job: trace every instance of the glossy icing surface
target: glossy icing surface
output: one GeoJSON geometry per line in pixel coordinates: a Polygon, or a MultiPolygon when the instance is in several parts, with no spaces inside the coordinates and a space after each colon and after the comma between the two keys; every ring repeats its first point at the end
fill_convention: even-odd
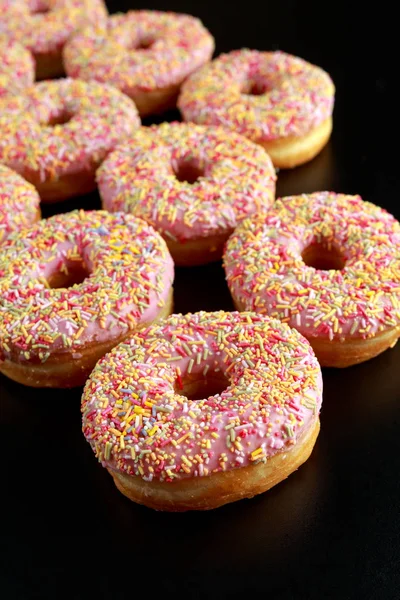
{"type": "Polygon", "coordinates": [[[7,167],[0,165],[0,245],[4,242],[11,232],[17,229],[28,226],[37,220],[40,202],[39,196],[35,188],[16,173],[7,167]]]}
{"type": "Polygon", "coordinates": [[[178,105],[185,120],[201,124],[222,126],[241,134],[257,142],[266,142],[282,138],[302,136],[331,116],[334,102],[334,86],[328,74],[320,68],[292,55],[281,52],[261,52],[253,50],[243,49],[224,54],[193,74],[183,85],[178,105]]]}
{"type": "Polygon", "coordinates": [[[163,123],[162,125],[138,129],[130,139],[110,154],[97,172],[97,179],[104,206],[107,210],[128,212],[145,219],[167,238],[182,242],[232,231],[239,221],[248,215],[270,206],[274,200],[276,175],[270,159],[264,150],[243,137],[227,132],[220,128],[205,127],[181,123],[163,123]],[[185,172],[200,176],[193,182],[179,181],[177,175],[185,172]]]}
{"type": "Polygon", "coordinates": [[[155,318],[169,296],[174,273],[172,260],[163,239],[146,223],[129,215],[118,214],[112,215],[103,211],[76,211],[52,217],[24,230],[22,235],[12,234],[1,248],[0,255],[0,356],[21,361],[45,362],[53,353],[74,352],[78,355],[84,345],[118,338],[141,323],[149,322],[155,318]],[[70,287],[51,287],[55,278],[59,282],[73,279],[70,287]],[[78,272],[82,281],[73,284],[78,272]]]}
{"type": "Polygon", "coordinates": [[[41,82],[27,89],[23,95],[3,99],[0,103],[0,160],[24,175],[35,174],[41,181],[54,180],[64,175],[92,169],[120,142],[133,132],[141,123],[133,102],[116,89],[93,82],[89,83],[70,79],[41,82]]]}
{"type": "Polygon", "coordinates": [[[325,192],[280,198],[269,213],[245,220],[228,240],[224,258],[227,282],[233,296],[247,309],[278,318],[296,328],[307,337],[322,337],[331,340],[343,340],[350,337],[369,338],[381,332],[400,325],[400,223],[384,210],[355,196],[325,192]],[[330,253],[343,264],[342,268],[325,270],[308,266],[301,255],[314,246],[319,251],[330,253]]]}
{"type": "Polygon", "coordinates": [[[322,383],[320,367],[310,345],[297,331],[278,321],[252,313],[220,312],[211,313],[202,312],[184,315],[174,315],[133,335],[127,342],[119,345],[99,361],[86,384],[82,400],[83,432],[103,466],[141,477],[147,481],[157,480],[169,482],[184,478],[207,476],[213,473],[268,461],[269,457],[294,446],[300,437],[317,419],[321,405],[322,383]],[[220,393],[202,400],[190,400],[179,392],[187,380],[221,376],[221,372],[228,379],[227,388],[220,393]]]}
{"type": "Polygon", "coordinates": [[[64,56],[66,68],[69,75],[83,79],[95,79],[101,82],[109,83],[128,93],[134,93],[134,90],[150,91],[181,83],[187,76],[210,59],[214,49],[214,40],[199,20],[189,15],[155,11],[130,11],[125,14],[117,14],[110,17],[105,23],[82,30],[70,41],[65,49],[64,56]]]}

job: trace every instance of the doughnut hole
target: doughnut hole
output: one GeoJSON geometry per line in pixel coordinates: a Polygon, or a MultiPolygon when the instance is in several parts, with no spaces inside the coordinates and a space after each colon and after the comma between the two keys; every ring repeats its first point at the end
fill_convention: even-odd
{"type": "Polygon", "coordinates": [[[134,36],[132,40],[132,32],[128,30],[125,40],[126,45],[128,50],[135,51],[146,51],[151,49],[154,45],[156,41],[156,36],[150,33],[140,33],[134,36]]]}
{"type": "Polygon", "coordinates": [[[114,18],[107,21],[107,41],[111,44],[110,51],[112,51],[114,45],[122,46],[125,50],[134,52],[137,51],[145,51],[151,49],[156,42],[159,36],[157,31],[144,31],[133,25],[129,19],[114,18]]]}
{"type": "Polygon", "coordinates": [[[184,396],[192,401],[200,401],[220,394],[226,390],[230,385],[230,381],[222,371],[215,371],[209,370],[205,375],[201,372],[197,373],[187,374],[182,377],[182,380],[178,380],[175,385],[175,391],[182,396],[184,396]]]}
{"type": "Polygon", "coordinates": [[[342,270],[346,264],[346,260],[343,254],[337,246],[322,242],[312,243],[305,247],[301,255],[303,260],[306,265],[317,270],[322,270],[326,271],[331,270],[342,270]]]}
{"type": "Polygon", "coordinates": [[[272,86],[268,84],[265,80],[258,78],[249,78],[244,81],[241,87],[241,94],[249,96],[261,96],[272,90],[272,86]]]}
{"type": "Polygon", "coordinates": [[[141,39],[139,41],[134,47],[133,49],[142,51],[149,50],[154,45],[155,41],[153,37],[147,36],[149,37],[144,37],[141,39]]]}
{"type": "Polygon", "coordinates": [[[65,109],[62,109],[56,113],[52,114],[49,119],[44,125],[51,127],[53,127],[57,125],[63,125],[69,123],[73,117],[73,116],[70,112],[65,109]]]}
{"type": "Polygon", "coordinates": [[[81,258],[76,260],[67,260],[60,265],[58,269],[56,268],[46,277],[49,287],[53,289],[66,288],[70,288],[76,285],[82,284],[90,274],[90,270],[84,260],[81,258]]]}
{"type": "Polygon", "coordinates": [[[189,184],[193,184],[197,182],[199,178],[205,176],[205,170],[198,160],[194,159],[187,160],[180,160],[172,162],[172,169],[175,175],[176,179],[180,182],[184,182],[189,184]]]}
{"type": "Polygon", "coordinates": [[[34,0],[30,2],[29,10],[31,14],[35,15],[46,14],[50,12],[50,9],[49,2],[45,0],[34,0]]]}

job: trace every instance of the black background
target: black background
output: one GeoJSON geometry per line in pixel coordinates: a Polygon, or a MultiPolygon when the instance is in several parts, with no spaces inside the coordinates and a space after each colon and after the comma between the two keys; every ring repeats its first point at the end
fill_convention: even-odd
{"type": "MultiPolygon", "coordinates": [[[[1,531],[0,595],[5,599],[108,598],[130,597],[242,598],[261,597],[291,599],[398,599],[400,595],[399,453],[400,397],[400,345],[368,363],[340,371],[325,368],[321,434],[310,460],[298,471],[266,494],[207,513],[161,514],[133,504],[116,491],[109,475],[97,463],[81,433],[80,390],[32,390],[0,377],[1,531]]],[[[216,53],[246,46],[259,49],[283,49],[322,66],[333,76],[337,89],[332,141],[314,161],[291,172],[279,172],[278,195],[327,189],[358,194],[400,216],[398,158],[398,76],[397,21],[383,1],[368,8],[364,3],[247,0],[237,3],[201,0],[190,2],[108,2],[109,9],[148,8],[189,12],[200,17],[217,39],[216,53]]],[[[177,271],[175,311],[232,308],[221,265],[177,271]]],[[[44,216],[78,207],[100,207],[97,194],[44,210],[44,216]]]]}

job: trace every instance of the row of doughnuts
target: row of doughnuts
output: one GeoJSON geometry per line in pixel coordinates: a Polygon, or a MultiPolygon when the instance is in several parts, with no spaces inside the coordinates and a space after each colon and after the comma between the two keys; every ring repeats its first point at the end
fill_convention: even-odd
{"type": "MultiPolygon", "coordinates": [[[[0,332],[1,371],[24,384],[68,387],[82,384],[104,349],[108,350],[140,322],[149,320],[147,309],[157,314],[171,292],[174,256],[180,245],[174,241],[171,255],[164,239],[144,219],[119,211],[113,214],[101,211],[81,212],[55,216],[7,237],[0,252],[0,288],[2,292],[0,332]],[[61,356],[68,352],[69,365],[58,378],[54,369],[46,370],[51,362],[59,362],[61,356]],[[146,269],[157,272],[157,281],[146,286],[142,276],[146,269]],[[128,240],[135,231],[135,250],[123,242],[125,235],[128,240]],[[152,241],[141,242],[140,232],[152,232],[152,241]],[[138,290],[147,294],[137,303],[138,290]],[[99,345],[97,352],[91,352],[94,342],[99,345]],[[114,226],[121,240],[116,244],[114,226]],[[85,306],[92,306],[88,313],[82,310],[85,306]],[[153,255],[157,247],[161,259],[153,255]]],[[[326,192],[277,199],[273,207],[243,219],[225,244],[224,261],[227,282],[237,308],[269,315],[299,330],[310,341],[321,365],[342,367],[365,361],[395,344],[400,334],[400,225],[390,214],[358,197],[326,192]]],[[[26,202],[37,207],[37,197],[30,186],[24,190],[26,202]]],[[[11,189],[19,190],[20,178],[7,170],[11,189]]],[[[202,258],[201,245],[195,247],[195,258],[202,258]]],[[[184,212],[180,226],[188,224],[184,212]]],[[[215,235],[202,241],[214,243],[215,235]]],[[[34,210],[26,219],[38,217],[34,210]]],[[[147,272],[146,281],[154,281],[147,272]]]]}
{"type": "Polygon", "coordinates": [[[108,18],[101,2],[74,0],[0,2],[9,39],[0,42],[0,49],[7,57],[0,72],[0,162],[0,207],[0,371],[12,379],[31,386],[68,387],[86,384],[82,398],[83,430],[101,464],[108,469],[121,492],[135,501],[162,510],[208,509],[267,490],[299,467],[310,455],[319,431],[322,385],[320,365],[345,366],[364,361],[395,344],[400,334],[400,225],[389,213],[357,197],[324,192],[275,200],[276,167],[291,167],[311,159],[326,144],[331,132],[334,89],[329,76],[317,67],[281,52],[234,51],[208,64],[215,44],[197,18],[141,10],[108,18]],[[228,286],[238,311],[172,315],[174,265],[205,264],[223,256],[228,286]],[[92,190],[97,182],[105,211],[76,211],[40,221],[39,201],[54,202],[92,190]],[[163,110],[175,104],[180,90],[178,105],[187,122],[140,128],[140,116],[163,110]],[[59,72],[62,56],[67,73],[74,78],[28,86],[33,77],[32,57],[13,40],[30,40],[39,75],[59,72]],[[71,38],[73,30],[84,25],[91,14],[94,21],[71,38]],[[13,70],[18,72],[13,89],[7,79],[13,70]],[[64,36],[59,22],[68,18],[64,36]],[[29,37],[26,27],[37,29],[29,37]]]}
{"type": "MultiPolygon", "coordinates": [[[[274,315],[296,327],[311,341],[321,363],[328,366],[346,366],[371,358],[394,344],[399,336],[398,295],[398,222],[384,210],[355,197],[326,193],[284,199],[271,207],[275,196],[275,173],[268,155],[261,147],[238,135],[216,128],[177,123],[159,125],[134,131],[128,141],[118,146],[106,159],[98,171],[97,178],[104,209],[131,214],[148,222],[164,237],[176,265],[203,264],[221,258],[226,241],[237,225],[242,222],[228,243],[224,256],[228,283],[238,308],[274,315]],[[186,178],[179,182],[179,174],[186,178]]],[[[38,199],[31,191],[24,197],[27,204],[26,216],[33,219],[38,215],[38,199]]],[[[96,113],[96,94],[90,97],[90,113],[96,113]]],[[[123,103],[115,106],[125,127],[128,119],[123,119],[123,103]]],[[[81,165],[85,151],[82,144],[78,149],[81,165]]],[[[81,87],[81,82],[64,80],[66,84],[81,87]]],[[[113,134],[118,134],[117,119],[114,115],[113,134]]],[[[92,126],[89,133],[96,139],[96,129],[92,126]]],[[[91,142],[89,135],[84,135],[84,143],[91,142]]],[[[47,161],[51,159],[50,153],[43,151],[47,161]]],[[[107,115],[113,114],[108,104],[107,115]]],[[[15,174],[9,179],[15,184],[15,174]]]]}
{"type": "MultiPolygon", "coordinates": [[[[293,167],[312,159],[326,144],[331,134],[334,97],[334,85],[329,75],[319,68],[301,59],[282,52],[263,52],[240,50],[224,54],[209,63],[214,50],[214,39],[199,20],[188,15],[150,11],[136,11],[108,16],[101,0],[51,0],[37,2],[1,0],[2,19],[0,25],[0,96],[20,91],[32,82],[33,72],[32,55],[36,62],[38,78],[61,73],[64,68],[68,76],[84,81],[110,85],[121,91],[133,100],[141,117],[161,112],[178,104],[184,120],[205,125],[220,126],[243,135],[266,148],[277,168],[293,167]],[[17,82],[13,83],[15,71],[17,82]],[[26,47],[19,47],[19,41],[26,47]]],[[[42,86],[39,92],[44,96],[57,93],[42,86]]],[[[70,120],[76,116],[72,106],[68,111],[70,120]]],[[[54,124],[44,118],[40,121],[42,125],[54,124]]]]}
{"type": "MultiPolygon", "coordinates": [[[[0,101],[0,161],[14,169],[37,187],[43,202],[56,202],[95,189],[94,177],[96,169],[107,154],[139,128],[140,122],[136,107],[125,95],[114,88],[104,84],[71,79],[42,82],[25,89],[23,94],[5,96],[0,101]]],[[[314,134],[320,126],[312,127],[308,134],[293,136],[281,118],[282,136],[273,141],[286,156],[304,157],[308,151],[307,159],[314,157],[315,141],[314,134]]],[[[265,146],[270,154],[272,149],[263,140],[252,140],[260,142],[260,147],[265,146]]],[[[226,130],[233,134],[237,128],[233,121],[226,130]]],[[[188,144],[188,135],[181,134],[181,145],[188,144]]],[[[251,138],[251,130],[244,128],[244,137],[251,138]]],[[[260,157],[264,156],[264,163],[269,166],[269,157],[259,152],[260,157]]],[[[271,126],[271,136],[277,136],[277,129],[271,126]]],[[[282,166],[282,155],[274,163],[282,166]]],[[[214,129],[216,125],[211,121],[206,127],[214,129]]],[[[271,113],[272,124],[275,120],[275,108],[271,113]]],[[[294,115],[291,119],[292,125],[297,121],[294,115]]],[[[329,118],[329,132],[331,127],[331,119],[329,118]]],[[[182,127],[181,132],[190,131],[182,127]]],[[[200,114],[199,121],[205,120],[200,114]]],[[[219,126],[225,124],[220,119],[219,126]]]]}

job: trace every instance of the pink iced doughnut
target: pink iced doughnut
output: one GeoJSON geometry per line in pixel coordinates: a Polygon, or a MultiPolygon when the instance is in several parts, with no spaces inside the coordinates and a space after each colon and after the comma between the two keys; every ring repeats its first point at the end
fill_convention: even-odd
{"type": "Polygon", "coordinates": [[[82,399],[83,432],[102,465],[108,469],[120,491],[134,501],[157,509],[175,511],[212,508],[263,492],[281,481],[308,459],[319,431],[319,414],[322,398],[322,381],[320,368],[310,345],[297,331],[278,321],[250,313],[226,313],[222,311],[172,316],[135,334],[130,339],[116,347],[97,364],[86,385],[82,399]]]}
{"type": "Polygon", "coordinates": [[[62,53],[63,46],[71,35],[78,29],[89,23],[95,24],[106,20],[107,12],[103,0],[0,0],[0,33],[23,44],[34,56],[36,64],[36,79],[52,78],[63,74],[62,53]]]}
{"type": "Polygon", "coordinates": [[[115,86],[131,97],[137,106],[141,116],[155,113],[175,106],[176,100],[180,85],[191,73],[210,59],[214,49],[214,39],[199,20],[189,15],[168,12],[148,11],[131,11],[125,14],[117,14],[110,17],[106,23],[84,29],[77,34],[66,46],[64,52],[64,63],[68,75],[86,80],[92,79],[115,86]]]}
{"type": "Polygon", "coordinates": [[[172,302],[173,263],[164,241],[154,230],[142,220],[123,214],[114,215],[101,211],[76,211],[51,217],[23,230],[23,235],[12,234],[3,245],[0,254],[0,372],[21,383],[36,387],[70,387],[83,384],[97,360],[118,343],[126,338],[135,327],[142,326],[170,313],[172,302]]]}
{"type": "Polygon", "coordinates": [[[204,264],[221,258],[224,243],[239,221],[248,215],[271,206],[275,197],[275,171],[267,154],[262,148],[242,137],[219,128],[205,127],[181,123],[163,123],[162,125],[139,129],[131,139],[111,153],[97,172],[97,179],[104,208],[112,212],[118,211],[129,212],[148,221],[162,234],[167,243],[176,264],[183,265],[204,264]]]}
{"type": "Polygon", "coordinates": [[[40,199],[36,189],[19,175],[10,169],[0,164],[0,245],[4,242],[12,231],[31,225],[40,218],[40,199]]]}
{"type": "Polygon", "coordinates": [[[334,99],[334,86],[328,74],[321,69],[297,57],[281,52],[262,52],[244,49],[224,54],[192,75],[183,85],[178,105],[185,120],[201,124],[222,126],[241,134],[264,146],[276,167],[286,168],[296,166],[313,158],[328,141],[332,127],[332,115],[334,99]]]}
{"type": "Polygon", "coordinates": [[[7,95],[13,95],[21,93],[27,87],[33,84],[35,75],[35,70],[34,61],[30,52],[19,44],[0,35],[0,98],[7,95]]]}
{"type": "Polygon", "coordinates": [[[288,197],[278,200],[268,214],[257,216],[242,222],[228,241],[224,258],[227,281],[236,305],[240,310],[254,310],[280,319],[299,330],[310,341],[321,365],[343,367],[367,360],[395,344],[400,334],[400,224],[386,211],[360,198],[331,192],[319,192],[314,194],[288,197]]]}
{"type": "Polygon", "coordinates": [[[86,82],[70,79],[42,82],[26,89],[24,96],[7,97],[0,101],[0,161],[14,169],[36,186],[43,201],[55,202],[91,191],[95,188],[95,171],[103,159],[120,142],[127,138],[141,124],[136,108],[130,99],[114,88],[93,82],[86,82]]]}

